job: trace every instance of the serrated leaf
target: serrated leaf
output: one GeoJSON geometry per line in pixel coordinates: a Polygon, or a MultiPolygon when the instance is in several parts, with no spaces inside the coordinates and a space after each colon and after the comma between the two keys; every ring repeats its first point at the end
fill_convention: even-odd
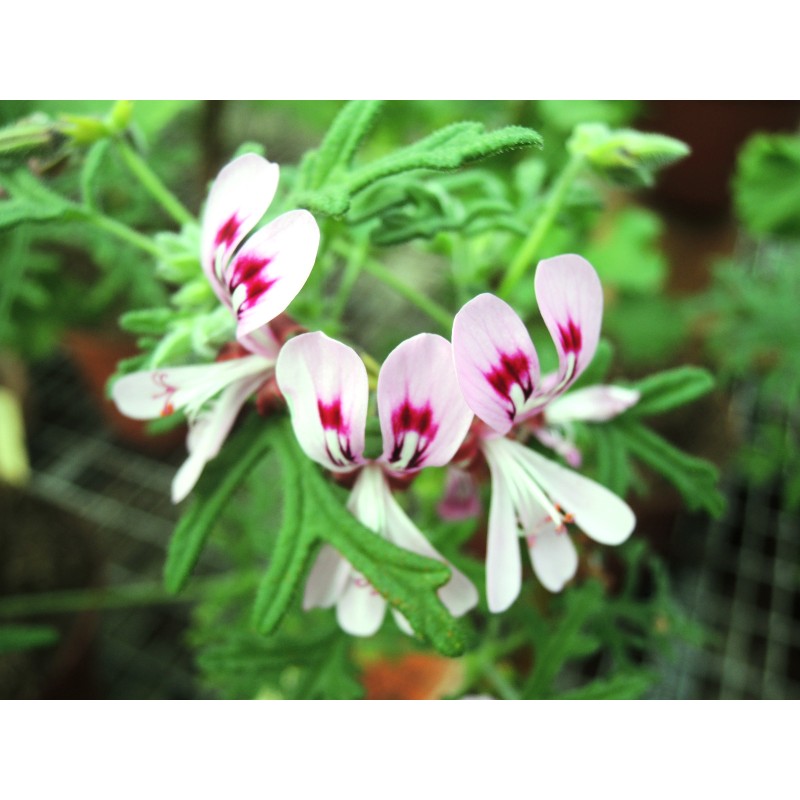
{"type": "Polygon", "coordinates": [[[704,369],[692,366],[682,366],[652,375],[638,382],[632,387],[640,392],[640,400],[630,411],[630,415],[638,417],[659,414],[694,401],[706,394],[714,388],[715,382],[711,373],[704,369]]]}
{"type": "Polygon", "coordinates": [[[321,188],[331,176],[349,167],[357,150],[381,109],[383,102],[372,101],[352,101],[346,104],[337,116],[318,150],[311,155],[312,163],[303,169],[309,171],[303,175],[308,182],[308,188],[321,188]]]}
{"type": "Polygon", "coordinates": [[[0,625],[0,654],[48,646],[56,643],[60,637],[58,631],[51,627],[42,625],[0,625]]]}
{"type": "Polygon", "coordinates": [[[206,465],[195,489],[188,508],[181,518],[170,540],[164,570],[164,582],[166,590],[175,595],[185,586],[205,544],[215,522],[237,488],[261,459],[265,456],[268,449],[268,437],[264,435],[264,422],[253,414],[236,434],[229,438],[219,455],[206,465]]]}
{"type": "Polygon", "coordinates": [[[335,547],[370,584],[404,615],[416,632],[443,654],[451,656],[461,655],[466,647],[466,632],[463,624],[452,617],[437,596],[436,590],[449,581],[450,571],[445,564],[397,547],[361,524],[345,508],[317,467],[300,449],[288,424],[271,427],[269,437],[286,473],[284,482],[288,490],[283,522],[271,561],[261,586],[254,611],[254,623],[261,633],[268,634],[279,624],[298,588],[316,543],[323,540],[335,547]]]}
{"type": "Polygon", "coordinates": [[[623,438],[631,454],[635,456],[669,481],[679,490],[691,510],[704,509],[717,518],[725,509],[725,500],[718,488],[719,475],[717,470],[710,462],[689,455],[680,451],[657,434],[630,418],[621,418],[615,423],[615,428],[623,438]]]}

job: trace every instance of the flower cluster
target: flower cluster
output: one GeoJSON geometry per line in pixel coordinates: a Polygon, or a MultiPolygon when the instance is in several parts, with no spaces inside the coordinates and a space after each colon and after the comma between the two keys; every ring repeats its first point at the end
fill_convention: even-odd
{"type": "MultiPolygon", "coordinates": [[[[353,487],[346,507],[365,526],[400,547],[447,563],[412,522],[394,496],[394,486],[407,486],[423,468],[450,465],[448,488],[440,509],[447,515],[475,514],[480,508],[475,477],[487,465],[491,480],[485,589],[490,612],[502,612],[514,602],[521,589],[522,571],[519,538],[525,541],[537,579],[549,590],[558,593],[576,572],[579,557],[566,528],[572,522],[600,544],[620,544],[631,534],[636,520],[630,508],[609,490],[526,445],[531,437],[575,468],[582,462],[572,434],[573,421],[604,421],[637,403],[638,393],[616,386],[595,386],[567,393],[594,357],[600,334],[603,300],[599,279],[589,262],[568,254],[540,262],[534,279],[538,306],[558,352],[559,366],[554,374],[541,375],[536,350],[522,321],[508,304],[488,293],[469,301],[454,318],[452,344],[438,335],[422,333],[400,344],[386,359],[378,377],[376,397],[383,447],[377,459],[364,456],[369,389],[365,365],[354,350],[320,332],[304,333],[281,343],[269,326],[303,287],[315,260],[320,238],[317,224],[307,211],[289,211],[252,233],[272,201],[278,183],[278,166],[249,154],[224,167],[211,189],[201,224],[201,264],[216,294],[233,316],[238,346],[215,363],[164,368],[123,376],[112,389],[117,406],[129,416],[146,420],[182,409],[189,420],[188,457],[173,481],[172,496],[176,503],[188,495],[206,463],[218,453],[245,401],[273,376],[286,402],[297,441],[307,456],[353,487]]],[[[307,579],[303,607],[334,607],[341,627],[352,635],[369,636],[381,626],[388,603],[332,546],[324,545],[307,579]]],[[[451,577],[438,596],[455,617],[478,604],[478,591],[468,578],[449,563],[451,577]]],[[[400,629],[411,632],[408,622],[396,609],[391,610],[400,629]]]]}

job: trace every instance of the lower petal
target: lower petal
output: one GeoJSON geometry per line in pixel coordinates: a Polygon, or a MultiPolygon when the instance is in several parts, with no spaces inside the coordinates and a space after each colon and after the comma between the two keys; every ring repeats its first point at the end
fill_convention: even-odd
{"type": "Polygon", "coordinates": [[[328,608],[334,605],[346,586],[347,580],[352,571],[350,564],[332,546],[325,544],[320,550],[306,583],[303,601],[303,609],[308,610],[312,608],[328,608]]]}
{"type": "Polygon", "coordinates": [[[578,564],[578,558],[576,549],[567,531],[557,532],[552,524],[538,532],[529,544],[529,551],[534,572],[543,586],[551,592],[560,592],[564,586],[576,573],[578,564]]]}
{"type": "Polygon", "coordinates": [[[354,636],[367,637],[377,632],[384,620],[387,602],[362,576],[351,576],[337,604],[337,619],[341,628],[346,632],[354,636]]]}

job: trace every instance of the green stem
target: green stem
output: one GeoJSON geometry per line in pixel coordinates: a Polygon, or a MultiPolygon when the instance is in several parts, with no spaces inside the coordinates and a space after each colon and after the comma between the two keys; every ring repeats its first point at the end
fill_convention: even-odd
{"type": "Polygon", "coordinates": [[[369,245],[368,240],[364,240],[356,244],[348,254],[347,261],[337,292],[332,305],[332,317],[334,321],[339,322],[356,281],[361,272],[367,257],[369,245]]]}
{"type": "Polygon", "coordinates": [[[196,219],[167,188],[144,160],[123,140],[117,140],[117,146],[122,157],[131,172],[135,175],[142,185],[173,219],[181,225],[192,222],[196,219]]]}
{"type": "Polygon", "coordinates": [[[584,165],[583,155],[573,154],[553,185],[535,224],[510,265],[498,290],[498,295],[507,300],[515,287],[538,255],[540,248],[565,200],[567,192],[584,165]]]}
{"type": "Polygon", "coordinates": [[[160,583],[143,582],[108,588],[69,590],[39,594],[14,595],[0,599],[0,618],[55,613],[67,613],[88,610],[110,609],[152,605],[184,603],[198,599],[211,589],[234,583],[244,577],[237,574],[233,576],[218,577],[196,580],[178,597],[167,592],[160,583]]]}
{"type": "Polygon", "coordinates": [[[489,662],[482,664],[482,671],[483,675],[492,685],[494,689],[501,698],[507,700],[520,700],[520,695],[511,684],[497,668],[494,663],[489,662]]]}
{"type": "Polygon", "coordinates": [[[97,227],[113,235],[118,238],[143,250],[154,256],[160,256],[160,250],[153,240],[146,236],[130,228],[126,225],[112,218],[106,216],[99,213],[82,209],[83,212],[87,214],[87,219],[97,227]]]}
{"type": "Polygon", "coordinates": [[[452,327],[453,315],[440,305],[412,287],[400,280],[397,276],[374,259],[365,259],[363,266],[363,270],[387,285],[438,323],[445,334],[449,337],[452,327]]]}

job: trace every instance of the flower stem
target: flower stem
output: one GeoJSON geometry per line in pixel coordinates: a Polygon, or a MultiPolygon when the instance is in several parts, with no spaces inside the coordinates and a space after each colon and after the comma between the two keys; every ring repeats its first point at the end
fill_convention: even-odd
{"type": "Polygon", "coordinates": [[[152,239],[132,229],[125,224],[97,212],[91,211],[87,213],[86,209],[82,209],[87,215],[87,219],[97,227],[138,248],[145,251],[154,256],[158,256],[161,252],[159,248],[152,239]]]}
{"type": "Polygon", "coordinates": [[[583,155],[573,154],[553,185],[535,224],[510,265],[498,289],[498,295],[507,300],[527,269],[537,257],[542,244],[562,206],[568,191],[584,164],[583,155]]]}
{"type": "Polygon", "coordinates": [[[366,259],[363,264],[362,269],[387,285],[438,323],[445,334],[449,336],[452,326],[453,315],[449,313],[446,309],[428,297],[402,281],[396,275],[374,259],[366,259]]]}
{"type": "Polygon", "coordinates": [[[192,222],[196,219],[167,188],[144,160],[124,141],[118,139],[117,144],[120,153],[127,166],[153,198],[157,201],[172,218],[181,225],[192,222]]]}
{"type": "Polygon", "coordinates": [[[197,579],[179,596],[168,593],[160,583],[148,582],[139,582],[116,587],[71,590],[10,596],[0,599],[0,618],[53,613],[68,613],[81,611],[191,602],[203,596],[208,590],[228,585],[245,578],[255,583],[257,576],[236,574],[232,576],[197,579]]]}

